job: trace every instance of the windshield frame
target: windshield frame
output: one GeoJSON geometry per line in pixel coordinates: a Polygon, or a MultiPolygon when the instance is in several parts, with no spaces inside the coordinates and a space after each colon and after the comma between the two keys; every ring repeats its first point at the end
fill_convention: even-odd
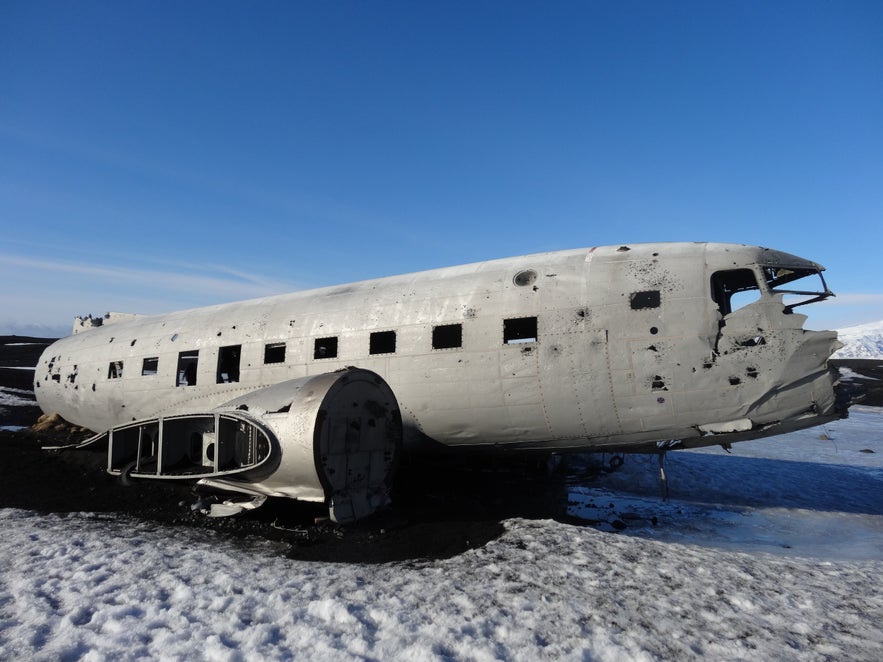
{"type": "Polygon", "coordinates": [[[797,307],[825,300],[835,295],[827,285],[822,273],[823,269],[816,266],[811,267],[782,264],[770,265],[759,264],[766,288],[770,294],[780,294],[784,296],[804,296],[809,298],[793,303],[785,304],[785,310],[788,314],[797,307]],[[812,289],[804,289],[782,288],[781,286],[813,277],[817,276],[821,282],[822,290],[812,289]]]}

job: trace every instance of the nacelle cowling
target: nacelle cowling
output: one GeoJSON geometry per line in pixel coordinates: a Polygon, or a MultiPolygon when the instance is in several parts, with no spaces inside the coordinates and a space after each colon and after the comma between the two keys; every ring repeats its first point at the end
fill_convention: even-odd
{"type": "Polygon", "coordinates": [[[272,496],[327,502],[332,520],[342,523],[351,522],[371,514],[389,503],[389,489],[401,446],[402,424],[398,403],[389,385],[376,372],[348,367],[339,371],[300,378],[258,389],[207,412],[154,418],[114,427],[89,441],[94,444],[106,438],[108,446],[108,472],[134,479],[186,480],[224,491],[256,496],[272,496]]]}

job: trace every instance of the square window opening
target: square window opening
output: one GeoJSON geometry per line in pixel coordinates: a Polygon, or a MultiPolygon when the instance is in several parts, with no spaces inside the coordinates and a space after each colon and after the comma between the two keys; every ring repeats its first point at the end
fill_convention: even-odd
{"type": "Polygon", "coordinates": [[[195,386],[197,382],[197,373],[199,350],[180,351],[179,355],[177,369],[177,386],[195,386]]]}
{"type": "Polygon", "coordinates": [[[721,315],[725,316],[736,310],[760,299],[761,294],[755,274],[752,269],[739,269],[715,272],[711,278],[712,298],[719,307],[721,315]]]}
{"type": "Polygon", "coordinates": [[[152,376],[157,374],[158,370],[158,357],[149,357],[143,359],[142,368],[142,376],[152,376]]]}
{"type": "Polygon", "coordinates": [[[323,359],[336,358],[338,355],[338,338],[336,337],[316,338],[314,345],[314,359],[323,359]]]}
{"type": "Polygon", "coordinates": [[[462,347],[462,324],[455,324],[441,325],[433,327],[432,338],[432,345],[433,349],[445,349],[458,348],[462,347]]]}
{"type": "Polygon", "coordinates": [[[374,332],[370,334],[369,354],[387,354],[396,352],[396,331],[384,331],[382,332],[374,332]]]}
{"type": "Polygon", "coordinates": [[[235,345],[231,346],[224,346],[219,348],[217,371],[217,383],[230,383],[239,381],[240,373],[240,367],[241,345],[235,345]]]}
{"type": "Polygon", "coordinates": [[[264,364],[271,364],[284,363],[286,355],[286,343],[271,343],[265,345],[264,354],[264,364]]]}
{"type": "Polygon", "coordinates": [[[123,361],[113,361],[109,363],[108,374],[108,379],[117,379],[123,377],[123,361]]]}
{"type": "Polygon", "coordinates": [[[632,292],[630,296],[630,305],[633,310],[659,308],[661,304],[661,295],[659,290],[653,290],[649,291],[632,292]]]}
{"type": "Polygon", "coordinates": [[[537,317],[504,319],[504,336],[503,340],[504,344],[515,344],[537,342],[538,338],[537,325],[537,317]]]}

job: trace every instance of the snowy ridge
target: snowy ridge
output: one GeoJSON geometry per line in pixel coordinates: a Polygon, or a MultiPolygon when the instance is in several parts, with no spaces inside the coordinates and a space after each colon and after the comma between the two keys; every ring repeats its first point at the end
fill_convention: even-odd
{"type": "Polygon", "coordinates": [[[853,358],[883,358],[883,321],[870,323],[837,330],[838,338],[845,346],[833,354],[832,358],[840,359],[853,358]]]}

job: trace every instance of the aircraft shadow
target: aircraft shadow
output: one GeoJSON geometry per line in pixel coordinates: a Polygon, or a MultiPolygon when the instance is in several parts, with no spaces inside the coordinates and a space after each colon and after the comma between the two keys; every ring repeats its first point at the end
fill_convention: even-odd
{"type": "MultiPolygon", "coordinates": [[[[666,470],[669,486],[669,497],[673,500],[732,508],[786,508],[873,515],[883,515],[883,469],[773,459],[671,452],[666,459],[666,470]]],[[[636,495],[657,496],[661,495],[657,458],[644,456],[626,457],[623,471],[606,475],[585,484],[636,495]]]]}

